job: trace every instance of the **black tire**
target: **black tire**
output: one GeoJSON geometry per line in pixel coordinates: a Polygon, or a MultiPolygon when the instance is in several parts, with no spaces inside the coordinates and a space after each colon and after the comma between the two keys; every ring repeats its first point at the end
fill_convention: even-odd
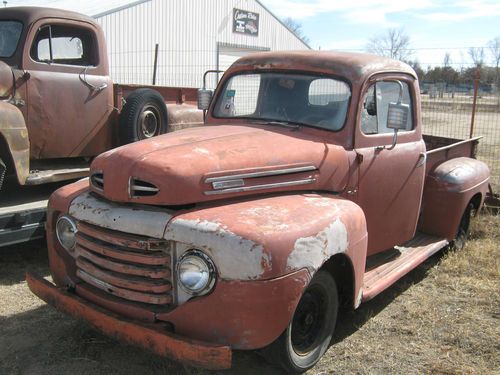
{"type": "Polygon", "coordinates": [[[5,177],[6,173],[6,166],[2,159],[0,157],[0,189],[1,191],[2,187],[5,177]]]}
{"type": "Polygon", "coordinates": [[[462,250],[464,247],[468,238],[469,232],[470,223],[472,214],[474,210],[474,207],[472,203],[469,203],[462,216],[455,238],[451,244],[451,249],[456,250],[462,250]]]}
{"type": "Polygon", "coordinates": [[[327,350],[334,332],[339,305],[337,286],[331,275],[325,271],[318,271],[304,292],[288,327],[279,338],[261,352],[267,360],[280,366],[289,373],[302,373],[313,367],[327,350]]]}
{"type": "Polygon", "coordinates": [[[149,89],[137,89],[128,96],[119,118],[119,138],[122,145],[153,137],[167,132],[168,128],[168,118],[166,105],[162,96],[156,91],[149,89]]]}

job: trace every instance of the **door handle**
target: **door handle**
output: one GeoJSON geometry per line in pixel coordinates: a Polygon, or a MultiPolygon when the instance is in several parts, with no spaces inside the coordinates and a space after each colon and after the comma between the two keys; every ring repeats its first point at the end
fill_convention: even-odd
{"type": "Polygon", "coordinates": [[[427,154],[426,152],[422,152],[419,157],[419,160],[416,166],[417,168],[422,166],[425,165],[427,158],[427,154]]]}

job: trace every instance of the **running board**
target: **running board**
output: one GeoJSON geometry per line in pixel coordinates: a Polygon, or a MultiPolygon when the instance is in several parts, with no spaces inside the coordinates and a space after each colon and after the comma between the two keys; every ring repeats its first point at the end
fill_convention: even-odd
{"type": "Polygon", "coordinates": [[[375,260],[378,265],[367,269],[364,275],[362,302],[368,301],[383,291],[444,247],[448,244],[448,240],[417,232],[414,238],[404,244],[386,252],[372,256],[367,259],[367,264],[370,264],[370,258],[381,258],[386,253],[390,254],[390,258],[380,263],[375,260]]]}
{"type": "Polygon", "coordinates": [[[46,183],[57,182],[67,180],[76,179],[88,176],[89,172],[89,168],[69,168],[67,169],[43,170],[30,173],[26,180],[25,185],[37,185],[46,183]]]}

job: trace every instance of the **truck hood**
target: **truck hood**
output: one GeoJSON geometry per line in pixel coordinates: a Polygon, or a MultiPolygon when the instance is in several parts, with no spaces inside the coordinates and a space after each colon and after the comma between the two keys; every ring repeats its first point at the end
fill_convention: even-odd
{"type": "Polygon", "coordinates": [[[349,164],[344,147],[326,144],[321,139],[300,129],[287,129],[276,126],[229,125],[214,125],[182,130],[114,149],[97,157],[92,164],[90,182],[92,191],[112,201],[174,206],[247,195],[284,191],[309,190],[324,190],[337,192],[343,190],[347,182],[349,164]]]}

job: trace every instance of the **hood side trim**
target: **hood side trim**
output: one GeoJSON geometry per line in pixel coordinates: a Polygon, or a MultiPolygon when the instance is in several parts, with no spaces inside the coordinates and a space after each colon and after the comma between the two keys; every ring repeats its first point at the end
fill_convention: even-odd
{"type": "Polygon", "coordinates": [[[207,183],[218,182],[237,179],[252,178],[266,177],[287,174],[304,172],[315,171],[318,169],[314,166],[304,166],[300,167],[297,167],[281,169],[270,170],[259,172],[242,173],[242,174],[227,175],[207,178],[204,182],[207,183]]]}
{"type": "Polygon", "coordinates": [[[220,190],[206,191],[203,193],[206,195],[211,195],[233,193],[246,192],[251,191],[268,189],[300,185],[304,185],[312,183],[316,181],[316,178],[311,177],[306,179],[290,181],[276,183],[256,185],[245,187],[229,188],[220,190]]]}

